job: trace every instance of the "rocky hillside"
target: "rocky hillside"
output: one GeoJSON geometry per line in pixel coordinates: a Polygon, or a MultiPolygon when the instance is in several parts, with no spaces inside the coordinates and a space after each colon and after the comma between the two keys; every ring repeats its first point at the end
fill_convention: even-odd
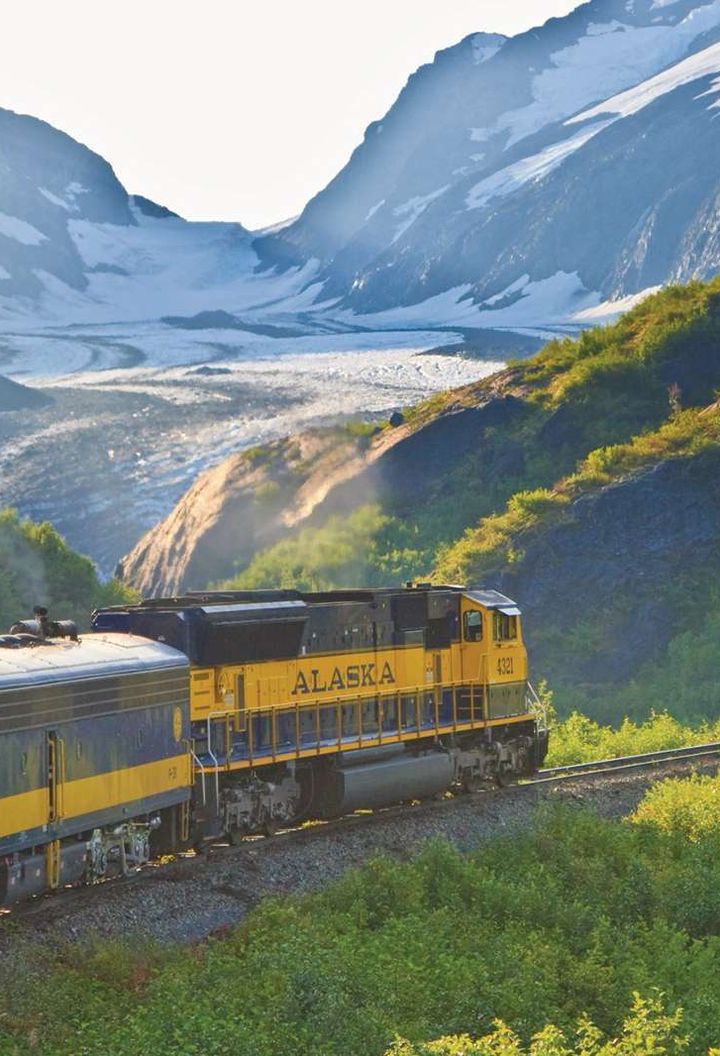
{"type": "Polygon", "coordinates": [[[626,297],[666,282],[713,275],[720,266],[716,221],[718,142],[715,125],[720,57],[720,4],[715,0],[590,0],[565,17],[510,39],[479,33],[442,52],[414,74],[390,111],[367,129],[364,141],[331,184],[310,202],[296,223],[255,243],[267,264],[300,264],[314,257],[322,262],[320,299],[340,297],[340,306],[361,314],[402,310],[406,321],[474,318],[480,326],[535,324],[580,318],[600,302],[626,297]]]}
{"type": "Polygon", "coordinates": [[[677,636],[707,619],[720,538],[720,414],[714,395],[720,384],[720,280],[666,290],[643,303],[611,327],[589,331],[578,340],[554,341],[535,357],[475,385],[450,392],[408,411],[401,424],[313,433],[239,455],[199,479],[170,517],[142,540],[121,565],[125,581],[146,592],[174,591],[232,577],[239,587],[303,584],[307,588],[389,582],[434,571],[435,579],[500,585],[524,605],[536,673],[550,677],[566,698],[614,683],[625,685],[646,664],[657,664],[677,636]]]}

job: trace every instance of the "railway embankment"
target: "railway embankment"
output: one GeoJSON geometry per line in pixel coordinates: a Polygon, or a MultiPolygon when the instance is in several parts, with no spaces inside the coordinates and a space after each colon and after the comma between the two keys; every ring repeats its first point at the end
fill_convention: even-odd
{"type": "Polygon", "coordinates": [[[124,939],[131,937],[163,943],[198,943],[241,923],[249,911],[264,899],[319,890],[345,873],[380,856],[408,862],[430,841],[441,838],[466,853],[495,838],[528,832],[542,822],[543,807],[563,804],[590,811],[602,818],[619,819],[632,814],[649,788],[659,781],[692,773],[716,773],[716,760],[667,760],[641,770],[554,776],[551,780],[357,815],[326,824],[311,825],[267,838],[248,838],[240,847],[216,846],[205,854],[154,865],[129,878],[43,898],[0,917],[0,957],[6,962],[39,942],[50,949],[99,939],[124,939]]]}

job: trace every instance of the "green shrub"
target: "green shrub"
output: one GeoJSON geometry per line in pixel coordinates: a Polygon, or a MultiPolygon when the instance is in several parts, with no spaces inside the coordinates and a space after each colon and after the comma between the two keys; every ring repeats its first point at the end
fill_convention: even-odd
{"type": "Polygon", "coordinates": [[[90,560],[73,552],[52,526],[46,522],[36,524],[26,519],[20,519],[15,510],[0,510],[0,628],[7,628],[13,621],[30,616],[34,605],[46,605],[54,617],[75,619],[81,629],[88,626],[90,612],[96,607],[125,603],[136,599],[137,595],[115,579],[103,584],[99,579],[94,566],[90,560]]]}
{"type": "Polygon", "coordinates": [[[306,528],[256,555],[246,568],[221,586],[231,589],[288,588],[310,591],[342,588],[392,585],[413,577],[425,566],[428,557],[420,551],[413,531],[396,520],[381,513],[378,506],[369,505],[359,508],[350,515],[332,517],[321,527],[306,528]]]}
{"type": "Polygon", "coordinates": [[[106,953],[61,950],[39,945],[27,976],[0,962],[0,1053],[31,1054],[42,1043],[43,1056],[282,1056],[376,1056],[383,1053],[461,1053],[466,1045],[493,1045],[487,1052],[554,1053],[563,1045],[568,1056],[613,1056],[676,1052],[686,1033],[688,1056],[702,1056],[718,1041],[720,1018],[720,858],[717,839],[700,832],[697,842],[688,841],[674,817],[667,832],[655,825],[603,821],[586,811],[558,807],[539,811],[533,830],[490,841],[466,855],[442,842],[427,843],[410,862],[379,858],[314,894],[266,900],[229,937],[183,951],[151,951],[145,958],[137,945],[113,943],[106,953]]]}
{"type": "Polygon", "coordinates": [[[532,1038],[528,1047],[503,1023],[497,1022],[491,1034],[474,1040],[468,1035],[443,1038],[426,1044],[415,1045],[399,1039],[384,1056],[637,1056],[641,1053],[661,1055],[686,1052],[687,1038],[677,1033],[683,1017],[680,1009],[670,1016],[665,1013],[661,998],[655,997],[646,1000],[636,993],[630,1014],[624,1023],[620,1036],[609,1039],[585,1017],[581,1018],[575,1031],[576,1043],[569,1047],[564,1033],[553,1026],[547,1026],[532,1038]]]}
{"type": "Polygon", "coordinates": [[[651,825],[667,833],[680,833],[689,840],[696,843],[709,836],[720,839],[720,776],[694,775],[689,778],[680,780],[667,780],[651,788],[633,815],[635,823],[651,825]]]}
{"type": "Polygon", "coordinates": [[[686,726],[667,713],[653,714],[644,722],[636,723],[627,718],[616,728],[601,725],[584,715],[576,712],[552,729],[547,766],[558,766],[626,756],[714,742],[720,740],[720,719],[713,724],[705,723],[695,727],[686,726]]]}

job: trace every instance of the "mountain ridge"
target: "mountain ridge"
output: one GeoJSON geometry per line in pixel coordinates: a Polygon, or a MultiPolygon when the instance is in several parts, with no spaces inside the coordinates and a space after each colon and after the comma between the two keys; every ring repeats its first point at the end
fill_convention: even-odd
{"type": "MultiPolygon", "coordinates": [[[[497,300],[506,309],[528,294],[522,289],[567,276],[570,289],[564,297],[566,315],[583,290],[605,300],[638,293],[657,282],[642,275],[622,276],[614,258],[606,260],[603,275],[588,274],[580,259],[574,259],[571,234],[546,221],[548,203],[561,200],[568,187],[552,185],[552,172],[562,170],[572,156],[589,159],[577,181],[586,183],[588,200],[593,198],[592,172],[598,167],[621,166],[622,159],[591,157],[584,146],[617,120],[601,119],[588,129],[588,121],[568,131],[562,125],[586,109],[655,76],[717,40],[720,8],[712,2],[679,3],[660,9],[648,3],[634,5],[598,0],[506,42],[475,77],[486,77],[493,90],[490,103],[475,102],[467,41],[438,55],[434,64],[417,71],[381,123],[380,146],[374,122],[346,167],[307,207],[296,223],[254,244],[267,263],[297,264],[311,255],[321,259],[322,297],[340,297],[340,306],[369,319],[375,312],[426,302],[430,311],[433,297],[454,290],[454,302],[466,296],[497,316],[497,300]],[[417,135],[425,134],[424,147],[407,150],[405,129],[399,133],[394,165],[381,185],[388,137],[403,118],[423,77],[432,79],[435,94],[427,123],[424,97],[416,115],[417,135]],[[543,259],[533,246],[522,248],[522,231],[537,226],[536,242],[564,246],[566,259],[543,259]],[[447,62],[464,87],[460,103],[448,87],[447,62]],[[548,193],[524,204],[523,197],[545,178],[548,193]],[[413,174],[393,189],[401,155],[413,174]],[[338,213],[344,217],[329,251],[330,233],[338,213]],[[444,123],[433,121],[432,107],[445,110],[444,123]],[[513,266],[502,265],[503,246],[507,247],[513,266]],[[477,187],[486,185],[487,202],[477,187]],[[470,141],[480,144],[472,155],[470,141]],[[545,63],[539,74],[533,63],[545,63]]],[[[718,268],[715,248],[708,259],[680,275],[666,260],[662,280],[706,276],[718,268]]],[[[644,209],[622,218],[622,234],[629,241],[644,209]]],[[[567,224],[577,229],[581,216],[569,208],[567,224]]],[[[496,321],[501,325],[511,320],[514,313],[506,310],[496,321]]],[[[671,158],[669,130],[665,143],[657,145],[671,158]]],[[[712,70],[720,70],[716,56],[712,70]]]]}
{"type": "Polygon", "coordinates": [[[308,331],[459,325],[554,332],[593,324],[667,282],[709,277],[720,268],[720,246],[717,229],[718,149],[714,120],[720,80],[720,0],[590,0],[567,15],[513,37],[479,32],[467,36],[415,71],[387,114],[371,124],[348,162],[295,220],[253,235],[238,224],[191,223],[140,195],[129,196],[101,157],[37,119],[0,111],[0,190],[7,205],[0,216],[0,324],[14,348],[14,330],[53,325],[139,322],[204,311],[251,312],[254,324],[301,325],[308,331]]]}

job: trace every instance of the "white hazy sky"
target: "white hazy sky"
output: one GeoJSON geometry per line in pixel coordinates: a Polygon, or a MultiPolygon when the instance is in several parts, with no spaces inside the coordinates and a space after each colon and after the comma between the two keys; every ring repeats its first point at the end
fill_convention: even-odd
{"type": "Polygon", "coordinates": [[[432,59],[434,52],[480,30],[513,34],[573,9],[579,0],[330,0],[78,0],[4,0],[0,38],[0,106],[39,116],[79,139],[108,159],[129,191],[146,195],[192,219],[238,220],[254,228],[292,216],[333,177],[362,138],[365,127],[389,108],[411,72],[432,59]]]}

